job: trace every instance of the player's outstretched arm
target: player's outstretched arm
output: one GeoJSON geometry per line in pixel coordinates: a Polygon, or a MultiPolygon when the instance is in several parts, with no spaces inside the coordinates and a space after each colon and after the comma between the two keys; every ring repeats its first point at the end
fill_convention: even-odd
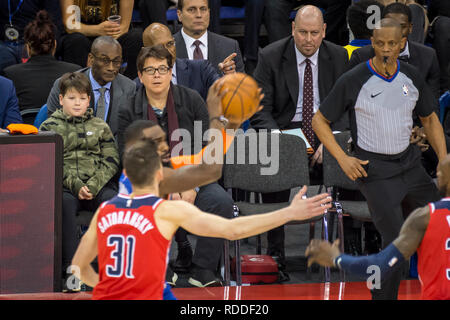
{"type": "Polygon", "coordinates": [[[97,240],[97,233],[96,229],[97,223],[98,209],[91,221],[90,225],[88,229],[82,238],[75,254],[72,260],[72,272],[82,281],[86,284],[91,287],[95,287],[99,280],[99,276],[91,266],[91,262],[94,260],[98,253],[97,240]],[[75,274],[79,271],[80,273],[79,275],[75,274]]]}
{"type": "Polygon", "coordinates": [[[305,254],[308,258],[308,266],[315,262],[323,266],[336,267],[351,273],[363,276],[367,275],[367,269],[369,266],[376,265],[380,268],[382,279],[386,275],[403,261],[409,258],[418,248],[427,228],[429,221],[429,208],[427,206],[415,210],[406,220],[401,229],[399,236],[388,246],[380,252],[373,255],[356,257],[340,253],[339,247],[339,239],[332,244],[326,241],[316,239],[312,240],[306,250],[305,254]]]}
{"type": "Polygon", "coordinates": [[[190,232],[199,236],[223,238],[231,240],[235,240],[248,237],[265,232],[293,220],[305,220],[322,214],[331,207],[330,202],[331,199],[328,194],[324,193],[308,199],[301,199],[306,192],[306,187],[304,187],[294,198],[290,206],[279,210],[268,213],[231,219],[227,219],[201,211],[194,206],[182,201],[166,201],[159,206],[156,216],[156,222],[159,230],[166,238],[170,239],[178,228],[181,227],[190,232]]]}

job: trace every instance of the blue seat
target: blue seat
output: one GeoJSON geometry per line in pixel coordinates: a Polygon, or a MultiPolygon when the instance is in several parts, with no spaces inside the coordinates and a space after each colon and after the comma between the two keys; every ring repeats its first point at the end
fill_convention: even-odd
{"type": "Polygon", "coordinates": [[[450,91],[447,91],[441,96],[439,100],[440,112],[440,122],[443,123],[446,109],[450,107],[450,91]]]}
{"type": "Polygon", "coordinates": [[[47,106],[45,103],[40,109],[40,110],[36,116],[34,123],[34,126],[37,128],[39,128],[43,121],[44,122],[47,118],[47,106]]]}

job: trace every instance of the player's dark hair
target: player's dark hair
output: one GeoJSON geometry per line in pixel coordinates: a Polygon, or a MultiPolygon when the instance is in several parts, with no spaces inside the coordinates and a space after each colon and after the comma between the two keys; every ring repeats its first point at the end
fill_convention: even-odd
{"type": "Polygon", "coordinates": [[[169,68],[173,68],[173,57],[172,55],[167,49],[164,45],[159,44],[151,47],[143,47],[139,53],[139,54],[137,58],[137,70],[142,73],[144,68],[146,59],[151,58],[155,58],[161,60],[166,60],[169,68]]]}
{"type": "Polygon", "coordinates": [[[161,160],[157,150],[157,144],[151,140],[141,140],[132,145],[124,152],[123,159],[123,165],[127,176],[134,187],[145,187],[152,183],[157,171],[161,166],[161,160]]]}
{"type": "MultiPolygon", "coordinates": [[[[181,11],[183,8],[184,4],[184,0],[178,0],[177,5],[177,9],[181,11]]],[[[207,0],[206,0],[208,8],[210,8],[210,4],[209,2],[211,1],[207,0]]]]}
{"type": "Polygon", "coordinates": [[[407,16],[408,18],[408,22],[411,23],[412,21],[412,13],[410,7],[402,3],[397,2],[389,4],[385,7],[382,13],[382,18],[386,17],[387,14],[402,14],[407,16]]]}
{"type": "Polygon", "coordinates": [[[69,89],[74,89],[81,94],[85,93],[90,96],[91,90],[91,85],[90,81],[86,75],[82,73],[78,72],[70,72],[65,74],[61,77],[59,85],[60,93],[64,97],[69,89]]]}
{"type": "Polygon", "coordinates": [[[347,10],[347,20],[349,27],[353,34],[356,39],[369,39],[372,35],[373,30],[368,28],[367,23],[373,14],[370,10],[368,14],[368,8],[372,6],[376,6],[380,9],[380,13],[383,9],[385,7],[376,0],[362,0],[352,4],[347,10]]]}
{"type": "Polygon", "coordinates": [[[37,13],[35,19],[26,26],[24,30],[24,41],[28,44],[32,51],[33,55],[38,55],[51,54],[53,49],[55,48],[55,42],[56,26],[52,21],[49,15],[46,10],[42,10],[37,13]]]}
{"type": "Polygon", "coordinates": [[[150,128],[156,125],[155,121],[149,120],[140,119],[132,122],[126,129],[124,133],[124,137],[125,145],[127,145],[135,142],[144,138],[143,131],[145,129],[150,128]]]}

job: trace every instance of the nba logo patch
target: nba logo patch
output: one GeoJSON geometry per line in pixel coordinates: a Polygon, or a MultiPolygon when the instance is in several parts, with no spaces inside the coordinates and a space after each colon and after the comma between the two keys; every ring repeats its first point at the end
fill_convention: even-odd
{"type": "Polygon", "coordinates": [[[403,91],[403,93],[406,97],[408,95],[409,91],[408,87],[405,83],[402,87],[403,91]]]}

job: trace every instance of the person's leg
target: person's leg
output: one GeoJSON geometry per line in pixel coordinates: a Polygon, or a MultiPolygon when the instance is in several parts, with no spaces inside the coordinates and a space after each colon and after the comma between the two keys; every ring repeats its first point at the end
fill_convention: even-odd
{"type": "Polygon", "coordinates": [[[69,266],[77,248],[78,244],[78,232],[76,218],[77,213],[80,207],[80,202],[77,197],[72,194],[69,190],[65,189],[63,191],[62,214],[62,271],[64,277],[68,275],[66,271],[69,266]]]}
{"type": "Polygon", "coordinates": [[[440,68],[440,79],[441,94],[450,89],[450,75],[448,70],[450,61],[450,33],[448,32],[450,29],[450,17],[440,16],[434,23],[433,30],[434,36],[433,47],[436,51],[436,54],[439,62],[440,68]]]}
{"type": "MultiPolygon", "coordinates": [[[[215,274],[222,256],[224,244],[224,239],[205,237],[198,237],[192,261],[193,265],[193,271],[189,282],[194,285],[199,286],[199,282],[203,285],[210,283],[216,285],[218,284],[215,274]]],[[[194,204],[201,210],[210,213],[218,215],[228,219],[233,217],[233,206],[234,202],[230,195],[217,183],[213,183],[208,185],[201,187],[198,193],[194,204]]]]}
{"type": "Polygon", "coordinates": [[[137,68],[136,63],[138,54],[143,46],[142,33],[142,29],[138,28],[133,28],[135,29],[130,29],[127,33],[118,38],[119,43],[121,44],[122,48],[123,61],[127,63],[127,66],[124,75],[133,80],[137,77],[137,68]]]}
{"type": "Polygon", "coordinates": [[[245,0],[245,13],[246,19],[245,19],[244,42],[245,43],[244,50],[244,55],[246,70],[248,74],[252,74],[256,66],[258,58],[259,40],[259,35],[263,17],[264,13],[264,0],[245,0]]]}
{"type": "Polygon", "coordinates": [[[76,64],[82,67],[86,67],[87,63],[88,55],[90,51],[92,42],[89,38],[84,35],[80,33],[76,32],[76,33],[67,34],[61,37],[60,53],[63,61],[76,64]]]}
{"type": "Polygon", "coordinates": [[[159,23],[167,25],[167,18],[166,13],[169,7],[170,3],[168,0],[140,0],[139,5],[139,10],[143,24],[143,30],[149,25],[153,23],[159,23]]]}
{"type": "MultiPolygon", "coordinates": [[[[401,176],[397,176],[392,178],[365,183],[358,182],[361,191],[367,201],[373,222],[376,228],[382,236],[383,248],[389,245],[398,235],[404,221],[401,203],[406,194],[407,189],[401,176]]],[[[403,273],[403,268],[398,268],[382,281],[379,288],[371,290],[373,300],[396,300],[398,295],[398,290],[403,273]]]]}
{"type": "Polygon", "coordinates": [[[171,264],[171,268],[172,268],[174,272],[178,272],[183,273],[187,272],[190,266],[191,266],[193,254],[191,245],[188,238],[187,239],[188,232],[182,228],[179,228],[175,234],[175,240],[177,244],[178,253],[175,261],[171,264]]]}
{"type": "Polygon", "coordinates": [[[290,35],[292,30],[290,18],[290,13],[295,7],[297,3],[295,0],[265,0],[265,9],[264,13],[266,29],[267,29],[269,43],[271,43],[286,37],[290,35]]]}

